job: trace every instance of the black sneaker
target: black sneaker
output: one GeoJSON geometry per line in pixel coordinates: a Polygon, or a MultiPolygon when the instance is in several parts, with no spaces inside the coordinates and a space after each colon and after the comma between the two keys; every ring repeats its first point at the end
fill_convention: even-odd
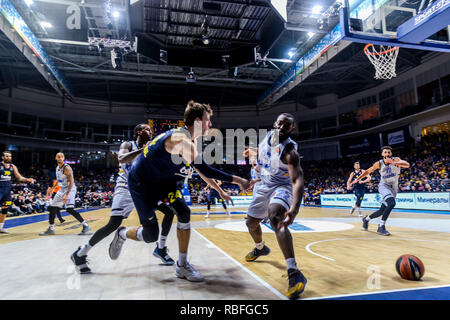
{"type": "Polygon", "coordinates": [[[366,231],[368,230],[368,227],[369,221],[366,221],[366,219],[367,215],[363,217],[362,222],[362,229],[366,231]]]}
{"type": "Polygon", "coordinates": [[[245,259],[247,262],[251,262],[255,260],[260,256],[265,256],[269,254],[270,253],[270,249],[266,246],[264,244],[264,247],[260,250],[255,247],[251,252],[246,255],[245,259]]]}
{"type": "Polygon", "coordinates": [[[157,245],[153,253],[154,256],[161,259],[162,263],[166,265],[173,265],[174,263],[174,261],[168,254],[167,246],[161,249],[157,245]]]}
{"type": "Polygon", "coordinates": [[[389,236],[390,234],[386,229],[384,225],[379,225],[377,231],[378,234],[385,236],[389,236]]]}
{"type": "Polygon", "coordinates": [[[87,261],[87,255],[86,255],[79,257],[77,254],[77,252],[82,248],[80,247],[71,255],[71,259],[77,268],[80,274],[87,274],[91,273],[91,269],[87,266],[88,262],[87,261]]]}
{"type": "Polygon", "coordinates": [[[301,272],[300,270],[296,269],[289,269],[288,271],[289,285],[288,291],[286,295],[290,299],[295,299],[304,291],[307,281],[307,280],[301,272]]]}

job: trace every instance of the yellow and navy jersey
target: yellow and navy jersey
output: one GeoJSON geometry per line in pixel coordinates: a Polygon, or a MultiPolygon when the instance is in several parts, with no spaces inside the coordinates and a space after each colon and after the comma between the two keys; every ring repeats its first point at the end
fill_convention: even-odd
{"type": "Polygon", "coordinates": [[[166,151],[164,142],[175,133],[181,133],[188,134],[187,130],[183,128],[176,128],[165,132],[159,135],[152,140],[150,144],[145,147],[143,151],[138,157],[130,171],[130,173],[140,178],[138,179],[145,184],[153,184],[157,181],[174,180],[180,180],[189,176],[193,169],[189,164],[185,164],[185,161],[179,156],[173,156],[168,152],[166,151]]]}
{"type": "MultiPolygon", "coordinates": [[[[363,174],[363,170],[360,169],[359,171],[353,171],[353,177],[352,181],[356,180],[357,179],[363,174]]],[[[354,183],[354,188],[359,189],[357,188],[361,189],[365,188],[366,183],[356,183],[355,185],[354,183]]]]}
{"type": "Polygon", "coordinates": [[[12,177],[14,174],[14,165],[10,163],[8,167],[4,166],[6,165],[2,162],[0,164],[0,186],[9,186],[10,188],[11,184],[12,177]]]}

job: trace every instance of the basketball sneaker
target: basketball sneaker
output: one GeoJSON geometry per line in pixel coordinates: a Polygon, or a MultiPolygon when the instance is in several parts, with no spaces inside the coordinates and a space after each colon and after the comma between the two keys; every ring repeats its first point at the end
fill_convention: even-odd
{"type": "Polygon", "coordinates": [[[358,209],[358,216],[361,217],[362,217],[361,209],[358,209]]]}
{"type": "Polygon", "coordinates": [[[1,228],[0,231],[1,234],[10,234],[9,230],[8,232],[7,229],[1,228]]]}
{"type": "Polygon", "coordinates": [[[161,249],[157,245],[153,253],[153,256],[160,258],[164,265],[172,265],[175,263],[173,259],[168,255],[168,251],[167,247],[165,247],[161,249]]]}
{"type": "Polygon", "coordinates": [[[177,262],[176,267],[175,275],[179,278],[186,279],[189,281],[196,282],[200,282],[204,280],[202,275],[190,264],[188,262],[183,266],[179,266],[177,262]]]}
{"type": "Polygon", "coordinates": [[[122,247],[126,239],[123,239],[119,234],[121,230],[126,229],[124,228],[126,227],[122,226],[117,229],[117,230],[111,243],[110,244],[109,251],[109,255],[112,260],[116,260],[119,256],[121,252],[122,247]]]}
{"type": "Polygon", "coordinates": [[[264,246],[261,250],[256,248],[256,247],[249,253],[246,255],[245,259],[247,262],[251,262],[255,260],[259,257],[268,255],[270,253],[270,249],[265,245],[264,246]]]}
{"type": "Polygon", "coordinates": [[[227,209],[226,212],[228,216],[228,217],[232,217],[232,215],[227,209]]]}
{"type": "Polygon", "coordinates": [[[50,227],[45,231],[40,233],[39,235],[42,236],[51,235],[55,235],[55,233],[54,229],[51,229],[50,227]]]}
{"type": "Polygon", "coordinates": [[[289,269],[288,271],[289,285],[288,291],[286,295],[290,299],[295,299],[304,291],[307,281],[307,280],[301,272],[300,270],[296,269],[289,269]]]}
{"type": "Polygon", "coordinates": [[[210,212],[209,214],[209,210],[205,216],[205,218],[209,218],[210,212]]]}
{"type": "Polygon", "coordinates": [[[362,229],[366,231],[368,230],[368,227],[369,221],[366,221],[366,219],[367,215],[363,217],[362,222],[362,229]]]}
{"type": "Polygon", "coordinates": [[[83,235],[87,234],[87,232],[91,230],[90,226],[88,224],[87,226],[83,225],[82,231],[77,235],[83,235]]]}
{"type": "Polygon", "coordinates": [[[379,225],[377,231],[378,234],[385,236],[389,236],[390,234],[386,229],[384,225],[379,225]]]}
{"type": "Polygon", "coordinates": [[[82,256],[78,256],[77,252],[81,249],[81,247],[77,247],[79,248],[71,255],[71,259],[77,268],[80,274],[87,274],[91,273],[91,269],[87,266],[88,262],[87,261],[87,255],[82,256]]]}

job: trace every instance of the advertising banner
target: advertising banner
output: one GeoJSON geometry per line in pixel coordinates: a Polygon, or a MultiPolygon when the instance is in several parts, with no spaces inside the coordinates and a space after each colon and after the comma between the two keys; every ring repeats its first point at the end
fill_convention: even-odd
{"type": "MultiPolygon", "coordinates": [[[[409,209],[432,210],[450,211],[450,193],[443,192],[439,193],[427,193],[399,193],[396,198],[396,209],[409,209]]],[[[356,198],[354,194],[326,194],[321,196],[321,205],[351,207],[356,202],[356,198]]],[[[379,194],[366,194],[361,205],[362,208],[378,208],[381,204],[381,198],[379,194]]]]}

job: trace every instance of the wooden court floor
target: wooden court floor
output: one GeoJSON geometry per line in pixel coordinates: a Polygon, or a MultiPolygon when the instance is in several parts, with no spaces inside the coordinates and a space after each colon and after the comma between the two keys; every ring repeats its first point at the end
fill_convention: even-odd
{"type": "MultiPolygon", "coordinates": [[[[287,278],[285,262],[270,226],[263,224],[264,240],[271,249],[271,254],[250,263],[244,261],[244,257],[254,246],[245,226],[246,207],[230,208],[233,214],[229,219],[218,206],[209,219],[204,219],[204,208],[193,207],[191,220],[193,229],[189,251],[189,260],[205,277],[205,283],[191,283],[174,277],[174,266],[163,266],[151,253],[156,245],[130,241],[126,242],[121,257],[116,261],[110,260],[107,252],[112,235],[105,239],[91,250],[89,257],[93,274],[80,276],[74,271],[69,256],[79,246],[85,243],[91,235],[77,236],[82,226],[70,216],[65,217],[67,222],[63,226],[56,225],[56,236],[42,237],[38,235],[49,224],[45,221],[9,228],[10,235],[0,235],[0,254],[5,270],[0,276],[0,293],[3,299],[194,299],[285,299],[287,278]]],[[[301,299],[312,299],[433,287],[450,286],[450,275],[447,270],[450,263],[450,215],[403,212],[393,212],[386,227],[392,234],[389,238],[376,234],[376,224],[370,224],[369,231],[362,231],[359,217],[350,215],[346,209],[303,207],[292,228],[297,263],[309,281],[301,299]],[[395,271],[395,262],[398,256],[407,253],[415,255],[425,263],[425,274],[421,281],[407,281],[400,278],[395,271]]],[[[95,231],[108,221],[110,209],[101,209],[81,214],[95,231]]],[[[168,239],[169,255],[177,259],[176,218],[168,239]]],[[[138,224],[137,214],[133,212],[123,225],[133,226],[138,224]]],[[[162,214],[158,213],[158,220],[162,220],[162,214]]],[[[372,212],[364,209],[364,215],[372,212]]]]}

